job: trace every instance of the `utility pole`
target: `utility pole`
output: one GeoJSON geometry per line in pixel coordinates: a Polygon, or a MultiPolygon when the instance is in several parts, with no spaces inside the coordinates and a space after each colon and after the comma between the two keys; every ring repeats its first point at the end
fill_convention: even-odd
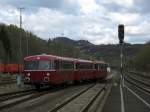
{"type": "Polygon", "coordinates": [[[26,48],[27,51],[26,56],[30,55],[29,54],[29,42],[30,32],[29,34],[27,33],[26,39],[27,37],[26,43],[27,41],[26,48]]]}
{"type": "Polygon", "coordinates": [[[18,67],[19,69],[19,74],[17,76],[17,84],[19,88],[21,87],[23,83],[22,82],[22,72],[21,68],[22,62],[22,30],[21,32],[22,26],[22,10],[25,8],[21,7],[19,8],[20,16],[20,32],[19,45],[20,54],[19,52],[20,55],[20,58],[19,63],[20,63],[18,67]]]}
{"type": "Polygon", "coordinates": [[[123,44],[124,43],[120,44],[121,49],[120,47],[121,51],[120,49],[120,59],[121,61],[120,66],[122,78],[122,83],[124,87],[124,81],[123,68],[123,44]]]}
{"type": "Polygon", "coordinates": [[[124,81],[123,68],[123,52],[124,38],[124,25],[122,24],[121,23],[118,27],[118,33],[119,43],[121,48],[120,49],[120,58],[121,62],[120,65],[121,77],[122,83],[124,88],[124,81]]]}
{"type": "Polygon", "coordinates": [[[120,65],[121,77],[120,89],[121,99],[121,112],[125,112],[125,102],[124,98],[125,98],[123,93],[124,81],[123,65],[123,52],[124,38],[124,26],[125,25],[122,24],[118,25],[118,33],[119,43],[121,48],[119,49],[121,50],[120,53],[120,57],[121,61],[120,65]]]}
{"type": "Polygon", "coordinates": [[[20,37],[19,41],[20,45],[20,65],[22,62],[22,31],[21,33],[22,25],[22,10],[25,8],[21,7],[19,8],[20,14],[20,37]]]}

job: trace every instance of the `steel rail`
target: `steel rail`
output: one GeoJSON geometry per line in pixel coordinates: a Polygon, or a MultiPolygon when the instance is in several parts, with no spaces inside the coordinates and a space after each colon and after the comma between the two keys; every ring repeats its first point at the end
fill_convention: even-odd
{"type": "MultiPolygon", "coordinates": [[[[37,93],[32,93],[34,94],[28,97],[22,98],[20,96],[20,99],[13,102],[8,103],[4,104],[3,105],[1,101],[2,106],[1,104],[0,106],[0,110],[10,107],[12,107],[13,106],[27,101],[41,96],[49,93],[48,91],[44,92],[46,91],[42,92],[38,93],[40,92],[37,93]]],[[[22,97],[24,97],[23,95],[22,97]]]]}
{"type": "Polygon", "coordinates": [[[142,91],[142,92],[147,93],[150,95],[150,90],[142,87],[139,85],[135,83],[130,81],[126,78],[125,77],[125,81],[126,81],[131,84],[133,85],[142,91]]]}
{"type": "Polygon", "coordinates": [[[20,97],[31,94],[36,91],[32,90],[30,91],[20,91],[20,92],[9,95],[4,95],[0,97],[0,102],[7,100],[9,100],[20,97]]]}
{"type": "Polygon", "coordinates": [[[148,87],[150,87],[150,84],[149,84],[145,82],[132,77],[133,76],[127,75],[126,76],[135,81],[138,83],[142,84],[148,87]]]}
{"type": "MultiPolygon", "coordinates": [[[[80,96],[85,93],[89,90],[93,88],[95,85],[96,84],[93,85],[89,87],[74,95],[63,102],[59,105],[55,107],[49,111],[47,112],[56,112],[61,109],[65,106],[67,105],[80,96]]],[[[102,87],[90,102],[89,101],[85,107],[83,107],[83,109],[79,112],[85,112],[91,107],[89,106],[93,104],[93,103],[100,94],[102,91],[103,90],[104,90],[106,85],[102,87]]]]}

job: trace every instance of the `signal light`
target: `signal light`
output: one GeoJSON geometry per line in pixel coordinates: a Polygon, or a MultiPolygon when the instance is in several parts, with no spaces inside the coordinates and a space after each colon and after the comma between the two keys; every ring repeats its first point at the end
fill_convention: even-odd
{"type": "Polygon", "coordinates": [[[119,42],[121,45],[124,41],[124,26],[125,25],[122,24],[118,25],[118,34],[119,42]]]}

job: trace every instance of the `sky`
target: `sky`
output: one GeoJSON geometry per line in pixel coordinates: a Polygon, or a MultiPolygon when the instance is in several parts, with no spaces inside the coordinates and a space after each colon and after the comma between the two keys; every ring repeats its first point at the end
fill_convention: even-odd
{"type": "Polygon", "coordinates": [[[19,28],[19,8],[24,6],[24,10],[22,12],[23,22],[22,27],[26,30],[31,32],[35,34],[41,38],[46,40],[52,38],[63,36],[68,37],[71,39],[78,40],[82,39],[83,40],[87,40],[92,43],[97,45],[102,44],[118,44],[118,24],[125,24],[125,42],[134,44],[139,43],[144,43],[150,40],[150,0],[0,0],[0,23],[8,24],[16,24],[19,28]]]}

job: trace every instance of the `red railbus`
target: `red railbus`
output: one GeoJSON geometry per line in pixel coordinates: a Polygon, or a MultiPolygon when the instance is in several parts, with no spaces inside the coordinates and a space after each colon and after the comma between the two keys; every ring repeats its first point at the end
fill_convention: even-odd
{"type": "Polygon", "coordinates": [[[107,72],[106,65],[104,62],[96,62],[87,60],[70,58],[63,57],[51,55],[36,55],[34,56],[29,56],[24,58],[24,80],[25,84],[29,84],[33,85],[37,88],[39,88],[43,85],[53,85],[67,83],[73,83],[76,81],[81,81],[93,79],[98,78],[104,78],[107,76],[107,72]]]}

